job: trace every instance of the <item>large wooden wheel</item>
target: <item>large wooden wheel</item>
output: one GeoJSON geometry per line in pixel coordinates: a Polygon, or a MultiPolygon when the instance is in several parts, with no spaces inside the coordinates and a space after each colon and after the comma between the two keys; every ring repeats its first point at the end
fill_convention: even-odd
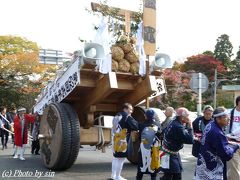
{"type": "Polygon", "coordinates": [[[44,165],[48,168],[54,170],[64,170],[72,166],[77,156],[79,151],[80,141],[80,127],[78,117],[76,113],[71,106],[65,103],[53,103],[48,106],[44,111],[43,116],[41,120],[40,127],[40,133],[41,137],[40,139],[41,155],[44,165]]]}
{"type": "MultiPolygon", "coordinates": [[[[138,164],[139,157],[139,153],[138,153],[140,145],[140,141],[139,137],[135,136],[135,141],[133,143],[133,150],[132,148],[131,153],[129,153],[127,158],[130,162],[134,164],[138,164]]],[[[134,106],[134,110],[132,115],[134,119],[138,121],[138,123],[143,123],[145,120],[145,109],[141,107],[137,107],[139,106],[135,107],[134,106]]]]}

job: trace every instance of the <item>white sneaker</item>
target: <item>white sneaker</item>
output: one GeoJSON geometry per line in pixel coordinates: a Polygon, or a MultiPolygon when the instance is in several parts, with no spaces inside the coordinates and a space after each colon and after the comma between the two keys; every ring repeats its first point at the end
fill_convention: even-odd
{"type": "Polygon", "coordinates": [[[120,176],[121,180],[126,180],[128,179],[121,177],[123,176],[120,176]]]}
{"type": "Polygon", "coordinates": [[[21,157],[18,158],[23,161],[25,160],[25,158],[21,157]]]}
{"type": "Polygon", "coordinates": [[[15,159],[19,158],[18,157],[18,155],[16,154],[12,157],[15,159]]]}
{"type": "Polygon", "coordinates": [[[121,176],[117,177],[113,180],[128,180],[126,179],[121,176]]]}

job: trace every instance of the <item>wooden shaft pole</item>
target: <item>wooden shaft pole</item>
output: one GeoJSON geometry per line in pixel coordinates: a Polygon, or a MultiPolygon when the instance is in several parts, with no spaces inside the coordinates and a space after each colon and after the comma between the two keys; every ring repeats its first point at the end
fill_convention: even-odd
{"type": "MultiPolygon", "coordinates": [[[[146,64],[146,76],[149,76],[150,72],[150,70],[149,67],[150,69],[149,65],[150,67],[149,62],[149,55],[147,55],[146,64]]],[[[145,101],[146,105],[145,103],[146,109],[148,109],[150,105],[149,104],[149,97],[147,97],[146,99],[146,103],[145,101]]]]}

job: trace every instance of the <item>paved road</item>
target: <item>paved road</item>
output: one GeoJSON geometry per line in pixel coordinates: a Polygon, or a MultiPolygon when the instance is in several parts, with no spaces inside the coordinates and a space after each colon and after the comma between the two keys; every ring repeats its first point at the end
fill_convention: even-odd
{"type": "MultiPolygon", "coordinates": [[[[47,173],[46,176],[52,176],[56,179],[63,180],[73,180],[77,179],[84,180],[105,180],[110,177],[111,165],[111,160],[112,156],[109,148],[106,153],[102,153],[100,150],[95,151],[94,147],[86,146],[80,150],[78,157],[74,165],[69,169],[63,172],[53,172],[49,170],[44,167],[41,161],[41,157],[36,155],[31,155],[29,146],[27,149],[25,157],[27,161],[21,161],[17,159],[13,159],[11,155],[13,151],[12,147],[13,146],[9,144],[10,147],[6,150],[0,150],[0,179],[26,179],[21,177],[15,178],[4,178],[3,176],[10,172],[13,174],[20,176],[23,175],[41,175],[38,173],[47,173]]],[[[193,176],[195,160],[191,155],[191,146],[186,145],[182,152],[181,151],[183,164],[185,170],[183,173],[183,180],[191,180],[193,176]]],[[[124,166],[122,176],[130,180],[134,180],[136,173],[136,167],[127,161],[124,166]]],[[[143,176],[146,180],[151,179],[147,176],[143,176]]],[[[45,180],[54,178],[48,178],[39,178],[45,180]]],[[[32,177],[27,179],[38,179],[32,177]]]]}

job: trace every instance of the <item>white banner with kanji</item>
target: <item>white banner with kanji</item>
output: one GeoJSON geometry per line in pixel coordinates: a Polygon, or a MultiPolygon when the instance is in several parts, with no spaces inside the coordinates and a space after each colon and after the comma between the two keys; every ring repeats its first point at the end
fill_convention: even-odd
{"type": "Polygon", "coordinates": [[[157,87],[157,91],[148,98],[151,99],[167,92],[166,90],[165,81],[164,79],[156,79],[157,87]]]}
{"type": "Polygon", "coordinates": [[[34,107],[34,112],[38,112],[40,115],[42,114],[44,109],[51,103],[56,102],[60,103],[63,99],[69,95],[78,84],[80,84],[80,76],[79,65],[79,61],[78,59],[74,62],[72,63],[62,75],[62,76],[56,79],[55,80],[51,85],[48,85],[48,87],[45,91],[43,95],[42,94],[43,97],[39,99],[34,107]]]}

